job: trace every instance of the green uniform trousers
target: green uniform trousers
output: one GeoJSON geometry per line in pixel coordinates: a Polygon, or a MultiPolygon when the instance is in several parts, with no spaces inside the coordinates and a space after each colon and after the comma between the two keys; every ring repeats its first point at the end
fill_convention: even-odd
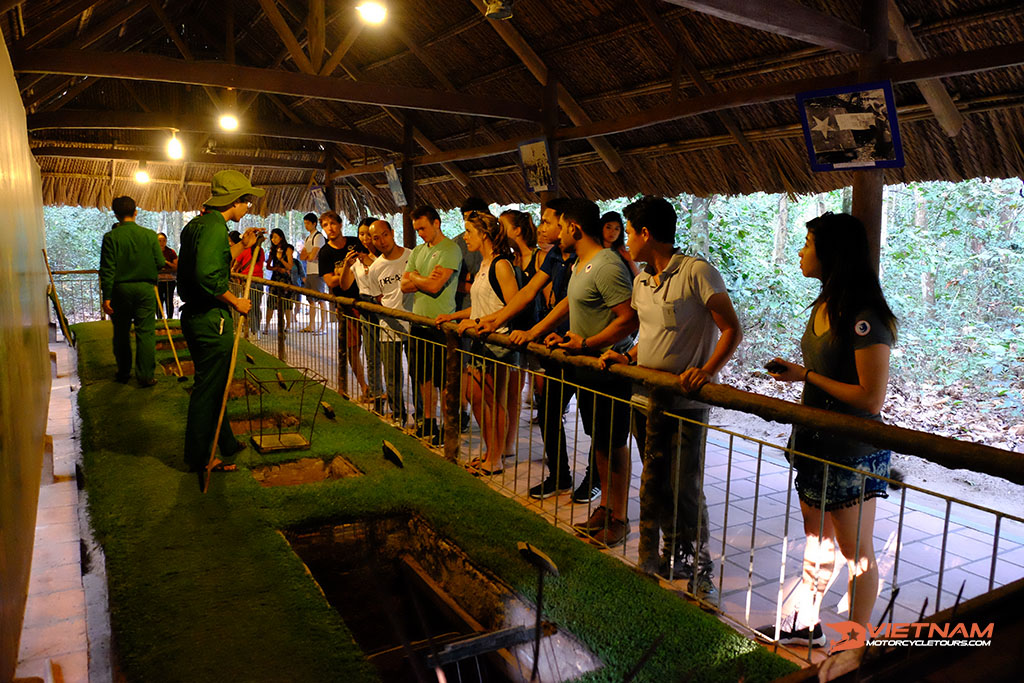
{"type": "MultiPolygon", "coordinates": [[[[221,403],[227,382],[233,341],[233,321],[230,311],[218,307],[196,311],[186,304],[181,313],[181,325],[195,369],[194,384],[189,403],[185,437],[185,462],[194,472],[205,467],[209,460],[221,403]]],[[[237,449],[237,442],[225,417],[217,438],[222,458],[233,455],[237,449]]]]}
{"type": "Polygon", "coordinates": [[[131,327],[135,325],[135,372],[137,381],[144,383],[153,379],[155,368],[155,336],[156,296],[154,288],[155,282],[122,282],[114,285],[111,296],[113,332],[113,352],[117,366],[117,378],[122,381],[127,381],[131,374],[132,366],[131,327]]]}

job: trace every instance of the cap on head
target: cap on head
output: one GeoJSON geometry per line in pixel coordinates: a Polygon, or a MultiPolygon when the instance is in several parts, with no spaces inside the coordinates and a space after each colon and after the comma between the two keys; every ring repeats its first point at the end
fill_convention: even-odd
{"type": "Polygon", "coordinates": [[[248,179],[242,173],[232,170],[224,170],[214,174],[211,184],[211,196],[203,205],[213,207],[224,207],[230,205],[244,195],[250,194],[261,198],[266,193],[265,189],[253,187],[248,179]]]}

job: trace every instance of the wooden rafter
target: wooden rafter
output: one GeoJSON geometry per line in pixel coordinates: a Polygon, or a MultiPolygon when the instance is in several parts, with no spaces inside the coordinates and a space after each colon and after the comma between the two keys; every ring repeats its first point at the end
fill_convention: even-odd
{"type": "Polygon", "coordinates": [[[310,0],[307,22],[307,33],[309,58],[313,73],[318,73],[323,65],[324,51],[326,47],[326,31],[325,0],[310,0]]]}
{"type": "Polygon", "coordinates": [[[212,62],[190,62],[153,55],[137,53],[128,61],[123,53],[44,49],[11,54],[16,71],[121,78],[220,87],[348,102],[489,117],[540,120],[539,110],[520,102],[422,89],[363,82],[352,83],[333,78],[212,62]]]}
{"type": "Polygon", "coordinates": [[[78,0],[78,1],[63,4],[44,22],[11,46],[11,50],[27,50],[50,41],[73,23],[78,21],[82,13],[92,8],[99,0],[78,0]]]}
{"type": "Polygon", "coordinates": [[[0,0],[0,16],[11,10],[23,4],[27,0],[0,0]]]}
{"type": "MultiPolygon", "coordinates": [[[[164,29],[186,62],[194,62],[193,54],[172,23],[158,0],[150,0],[150,5],[164,29]]],[[[204,86],[204,90],[207,95],[216,108],[220,109],[221,105],[220,98],[214,90],[208,86],[204,86]]]]}
{"type": "MultiPolygon", "coordinates": [[[[32,149],[32,153],[37,157],[49,157],[115,160],[158,161],[167,155],[163,148],[134,149],[130,150],[104,149],[57,146],[45,146],[32,149]]],[[[322,168],[323,158],[307,161],[292,157],[281,159],[258,156],[232,154],[196,152],[190,155],[188,162],[210,164],[224,166],[251,166],[271,168],[300,170],[322,168]]]]}
{"type": "Polygon", "coordinates": [[[671,3],[705,14],[760,30],[845,52],[862,52],[868,48],[868,35],[859,27],[813,9],[794,0],[665,0],[671,3]]]}
{"type": "MultiPolygon", "coordinates": [[[[215,117],[188,116],[165,113],[153,114],[121,111],[117,112],[102,110],[98,111],[65,111],[58,114],[44,113],[29,115],[26,119],[28,130],[64,129],[155,130],[174,129],[185,132],[214,133],[220,130],[215,117]]],[[[363,146],[398,152],[401,148],[400,142],[377,135],[340,130],[334,127],[316,126],[297,122],[286,125],[274,122],[247,119],[238,134],[302,140],[311,140],[363,146]]],[[[124,86],[136,97],[129,81],[123,81],[124,86]]]]}
{"type": "Polygon", "coordinates": [[[266,17],[288,50],[293,61],[303,73],[310,74],[315,72],[309,60],[299,44],[297,39],[278,9],[275,0],[259,0],[260,5],[266,17]]]}
{"type": "Polygon", "coordinates": [[[319,72],[319,76],[331,76],[355,42],[361,33],[364,25],[362,22],[356,22],[351,27],[337,47],[331,54],[329,58],[323,65],[319,72]]]}
{"type": "MultiPolygon", "coordinates": [[[[538,82],[544,85],[549,80],[548,67],[510,22],[488,20],[488,22],[509,48],[513,50],[538,82]]],[[[591,119],[567,90],[559,83],[558,88],[558,103],[573,123],[579,125],[590,123],[591,119]]],[[[622,160],[612,145],[600,135],[588,140],[612,172],[616,172],[622,167],[622,160]]],[[[486,11],[486,3],[482,0],[471,0],[480,12],[486,11]]]]}
{"type": "MultiPolygon", "coordinates": [[[[937,121],[949,137],[955,137],[963,127],[964,120],[942,82],[937,79],[927,79],[914,82],[934,113],[937,121]]],[[[900,60],[907,62],[926,59],[927,55],[907,25],[903,16],[893,0],[888,0],[889,31],[895,36],[897,44],[897,54],[900,60]]]]}

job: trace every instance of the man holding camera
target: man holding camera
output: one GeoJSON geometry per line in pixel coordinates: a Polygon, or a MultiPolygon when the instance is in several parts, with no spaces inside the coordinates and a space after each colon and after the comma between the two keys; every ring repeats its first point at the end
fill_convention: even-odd
{"type": "MultiPolygon", "coordinates": [[[[202,472],[209,461],[221,402],[227,382],[234,334],[231,308],[244,315],[249,313],[251,301],[237,297],[229,290],[230,263],[235,255],[259,241],[263,228],[247,229],[240,243],[229,247],[227,221],[238,221],[247,214],[253,199],[264,195],[266,191],[252,186],[244,174],[227,169],[214,174],[211,186],[211,197],[205,201],[202,213],[187,224],[181,234],[178,264],[178,287],[184,306],[181,313],[181,324],[195,368],[195,383],[190,397],[185,434],[185,461],[191,471],[202,472]]],[[[221,460],[214,461],[214,470],[235,469],[224,461],[242,448],[225,420],[217,437],[221,460]]]]}

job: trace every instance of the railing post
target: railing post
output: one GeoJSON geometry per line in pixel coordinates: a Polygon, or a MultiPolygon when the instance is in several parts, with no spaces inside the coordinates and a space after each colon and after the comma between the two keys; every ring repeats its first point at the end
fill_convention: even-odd
{"type": "Polygon", "coordinates": [[[102,293],[102,279],[97,272],[97,279],[100,304],[99,308],[101,321],[106,320],[106,315],[102,305],[103,304],[102,293]]]}
{"type": "MultiPolygon", "coordinates": [[[[666,433],[670,428],[665,412],[670,407],[669,396],[664,390],[651,390],[645,419],[645,436],[640,455],[642,468],[639,501],[639,520],[638,559],[640,567],[646,570],[657,570],[659,561],[659,532],[664,531],[666,537],[675,537],[677,528],[661,530],[659,517],[650,514],[657,504],[655,488],[647,479],[656,471],[648,465],[655,458],[678,458],[678,452],[670,453],[658,453],[659,447],[672,442],[670,434],[666,433]]],[[[678,526],[678,521],[673,518],[673,524],[678,526]]],[[[673,560],[674,555],[669,555],[669,562],[673,560]]],[[[670,467],[666,469],[670,472],[676,471],[670,467]]]]}
{"type": "Polygon", "coordinates": [[[445,384],[442,395],[442,402],[444,414],[444,458],[452,462],[457,462],[461,441],[460,416],[460,378],[461,372],[460,339],[457,334],[449,330],[445,330],[446,349],[445,366],[445,384]]]}
{"type": "Polygon", "coordinates": [[[347,377],[348,357],[347,330],[348,325],[342,304],[334,303],[337,312],[338,326],[338,356],[337,383],[339,391],[344,396],[348,397],[348,381],[347,377]]]}
{"type": "Polygon", "coordinates": [[[280,361],[286,362],[285,339],[285,311],[284,313],[285,300],[283,296],[286,293],[281,289],[277,295],[276,304],[277,324],[278,328],[277,333],[277,356],[280,361]]]}

